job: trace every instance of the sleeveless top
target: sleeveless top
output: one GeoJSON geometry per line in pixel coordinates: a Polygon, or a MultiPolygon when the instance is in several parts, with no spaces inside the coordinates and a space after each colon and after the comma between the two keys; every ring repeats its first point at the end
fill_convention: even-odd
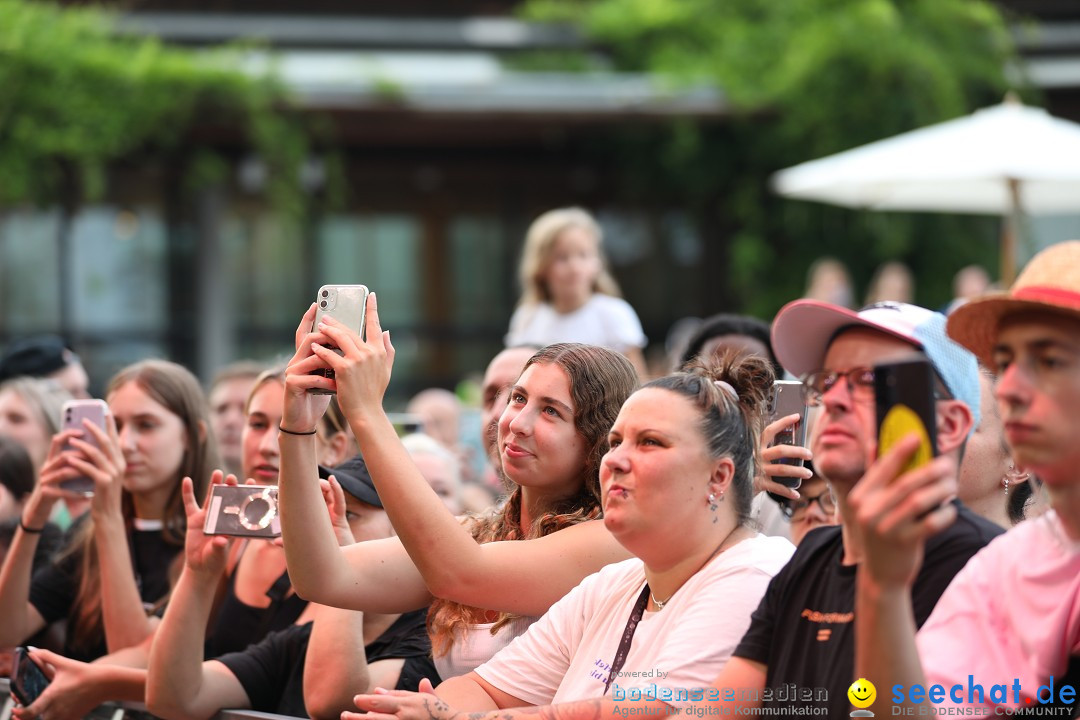
{"type": "Polygon", "coordinates": [[[280,576],[266,594],[272,600],[269,606],[261,608],[245,604],[236,596],[235,587],[236,571],[229,576],[226,592],[206,644],[205,657],[213,658],[226,653],[243,651],[250,644],[260,641],[270,632],[284,629],[294,624],[307,606],[307,602],[294,593],[287,594],[291,588],[287,571],[280,576]]]}
{"type": "Polygon", "coordinates": [[[464,635],[456,637],[446,655],[432,657],[440,677],[444,680],[468,673],[487,661],[516,637],[523,634],[539,617],[519,617],[509,622],[492,636],[491,629],[495,623],[487,623],[471,625],[464,635]]]}

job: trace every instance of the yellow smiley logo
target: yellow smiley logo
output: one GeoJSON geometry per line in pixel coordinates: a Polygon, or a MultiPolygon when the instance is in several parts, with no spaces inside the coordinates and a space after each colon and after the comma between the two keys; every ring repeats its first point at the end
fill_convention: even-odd
{"type": "Polygon", "coordinates": [[[852,705],[860,709],[864,709],[872,705],[876,697],[876,689],[874,685],[864,678],[860,678],[851,685],[848,690],[848,697],[852,705]]]}

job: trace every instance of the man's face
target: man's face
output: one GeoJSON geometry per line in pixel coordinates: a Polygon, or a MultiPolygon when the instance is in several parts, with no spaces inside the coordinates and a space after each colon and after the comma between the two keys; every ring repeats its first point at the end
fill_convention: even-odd
{"type": "Polygon", "coordinates": [[[1080,462],[1080,320],[1046,313],[1027,313],[1010,317],[1002,322],[994,350],[994,369],[998,375],[995,393],[1006,439],[1018,464],[1035,473],[1053,491],[1054,487],[1075,483],[1080,462]]]}
{"type": "Polygon", "coordinates": [[[48,376],[55,381],[75,398],[80,399],[87,399],[91,397],[89,393],[89,380],[86,370],[76,357],[61,369],[48,376]]]}
{"type": "Polygon", "coordinates": [[[496,443],[497,422],[506,406],[507,397],[506,392],[513,383],[518,379],[525,364],[535,351],[529,348],[511,348],[501,352],[493,358],[486,370],[482,386],[482,402],[481,429],[487,454],[495,466],[500,465],[496,443]]]}
{"type": "MultiPolygon", "coordinates": [[[[822,407],[812,432],[811,445],[814,467],[842,494],[859,480],[876,457],[877,439],[876,410],[872,391],[858,395],[854,393],[846,378],[841,378],[822,398],[822,407]]],[[[854,328],[839,335],[830,345],[825,357],[823,370],[842,373],[860,367],[871,368],[878,364],[909,358],[918,352],[911,344],[880,332],[864,328],[854,328]]]]}

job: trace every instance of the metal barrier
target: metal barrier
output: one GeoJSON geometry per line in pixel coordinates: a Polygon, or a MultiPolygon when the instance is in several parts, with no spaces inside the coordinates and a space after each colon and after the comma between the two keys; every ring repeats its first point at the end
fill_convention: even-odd
{"type": "MultiPolygon", "coordinates": [[[[122,720],[126,717],[137,716],[144,718],[154,718],[142,703],[122,702],[124,703],[106,703],[93,711],[93,718],[110,718],[110,720],[122,720]]],[[[224,709],[217,713],[211,720],[296,720],[288,716],[245,710],[233,709],[224,709]]],[[[8,678],[0,678],[0,720],[11,720],[11,713],[14,703],[10,694],[10,682],[8,678]]]]}

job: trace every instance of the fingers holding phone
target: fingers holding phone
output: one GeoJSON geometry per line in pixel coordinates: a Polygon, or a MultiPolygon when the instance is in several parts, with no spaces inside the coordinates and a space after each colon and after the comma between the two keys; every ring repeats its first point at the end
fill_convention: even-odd
{"type": "MultiPolygon", "coordinates": [[[[317,346],[331,350],[341,357],[350,346],[355,346],[349,337],[349,333],[356,334],[362,342],[366,329],[366,315],[371,293],[365,285],[324,285],[319,289],[316,300],[316,310],[312,321],[311,332],[322,332],[327,338],[317,346]],[[326,325],[335,325],[327,320],[335,321],[341,325],[335,329],[350,331],[347,333],[332,334],[325,331],[326,325]]],[[[331,363],[326,363],[327,367],[316,371],[328,378],[334,378],[335,366],[331,363]]],[[[310,389],[313,394],[333,394],[330,389],[318,387],[310,389]]],[[[326,356],[316,352],[325,361],[326,356]]]]}
{"type": "Polygon", "coordinates": [[[854,530],[861,537],[865,552],[864,567],[868,575],[881,587],[905,587],[913,581],[920,567],[925,539],[946,527],[955,519],[956,509],[948,500],[956,494],[956,467],[949,458],[936,458],[911,470],[905,470],[913,461],[923,440],[919,433],[910,433],[899,440],[874,462],[848,496],[848,503],[854,517],[854,530]]]}
{"type": "Polygon", "coordinates": [[[187,522],[187,528],[185,540],[185,563],[190,570],[216,577],[225,570],[228,541],[227,537],[216,537],[203,532],[215,487],[237,487],[237,478],[231,474],[227,476],[220,470],[216,470],[212,475],[206,498],[201,506],[195,497],[193,481],[185,476],[182,482],[181,491],[187,522]]]}
{"type": "Polygon", "coordinates": [[[96,399],[74,400],[65,403],[62,409],[62,431],[76,430],[78,434],[70,435],[62,449],[68,456],[69,464],[81,471],[80,475],[68,479],[60,484],[63,489],[73,494],[91,497],[95,492],[95,474],[86,468],[90,459],[89,451],[99,451],[102,447],[99,435],[93,433],[89,428],[96,427],[105,432],[108,407],[104,401],[96,399]]]}
{"type": "Polygon", "coordinates": [[[763,448],[761,454],[763,465],[758,481],[761,489],[766,490],[777,500],[784,498],[797,499],[799,495],[797,491],[803,480],[809,479],[813,475],[804,463],[812,458],[812,453],[806,446],[807,409],[804,398],[802,382],[779,380],[774,383],[770,407],[770,421],[763,432],[761,441],[763,448]]]}
{"type": "Polygon", "coordinates": [[[362,337],[333,317],[324,318],[318,328],[324,332],[340,351],[317,345],[313,348],[335,371],[340,404],[343,412],[350,419],[365,413],[382,412],[382,399],[391,377],[394,350],[387,333],[381,331],[377,316],[377,298],[373,292],[367,298],[367,331],[375,334],[362,337]]]}
{"type": "Polygon", "coordinates": [[[14,653],[10,687],[12,694],[20,705],[24,707],[30,707],[47,688],[51,680],[30,656],[30,649],[26,647],[17,647],[14,653]]]}

